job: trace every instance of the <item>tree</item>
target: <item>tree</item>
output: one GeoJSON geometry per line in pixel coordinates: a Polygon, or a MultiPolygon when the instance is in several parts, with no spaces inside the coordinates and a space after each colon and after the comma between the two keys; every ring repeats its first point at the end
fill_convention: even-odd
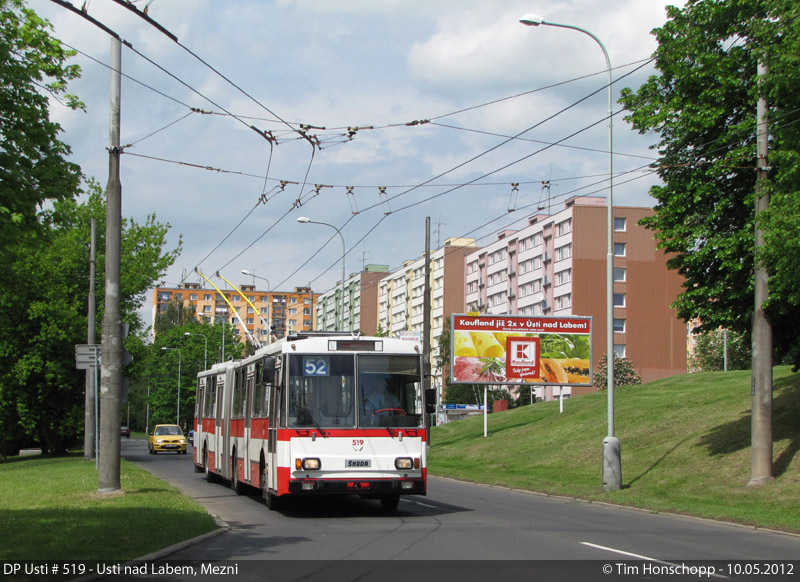
{"type": "MultiPolygon", "coordinates": [[[[37,228],[19,235],[17,244],[5,249],[14,261],[7,267],[12,283],[0,287],[0,448],[11,450],[22,441],[37,442],[45,452],[61,453],[83,433],[84,401],[84,377],[75,368],[75,345],[86,342],[89,265],[90,220],[93,215],[98,223],[97,249],[104,249],[103,222],[105,207],[101,191],[94,182],[90,182],[88,199],[82,204],[71,198],[55,201],[51,209],[39,212],[37,228]]],[[[129,251],[122,256],[123,282],[121,288],[123,318],[134,329],[142,327],[135,309],[138,300],[164,273],[177,251],[159,252],[165,243],[166,226],[159,224],[152,215],[144,227],[131,220],[124,221],[122,238],[129,251]],[[154,261],[151,254],[158,250],[159,259],[154,261]]],[[[103,304],[103,289],[98,285],[96,301],[100,312],[103,304]]],[[[103,280],[102,266],[105,261],[99,254],[97,280],[103,280]]],[[[138,343],[132,338],[125,342],[130,345],[138,343]]]]}
{"type": "Polygon", "coordinates": [[[134,412],[131,423],[135,427],[150,428],[157,423],[174,423],[177,415],[178,355],[171,350],[180,349],[180,425],[188,427],[194,415],[197,373],[222,359],[219,349],[223,342],[223,328],[225,336],[225,359],[239,359],[245,355],[246,346],[233,332],[233,326],[198,321],[193,317],[179,325],[170,319],[165,319],[152,344],[148,345],[139,365],[131,397],[134,412]],[[146,403],[150,404],[149,419],[146,415],[146,403]]]}
{"type": "Polygon", "coordinates": [[[719,329],[697,335],[694,347],[694,352],[690,360],[690,368],[699,371],[721,371],[725,370],[726,346],[727,342],[727,370],[750,370],[752,357],[750,346],[743,334],[727,330],[727,340],[725,339],[726,331],[719,329]]]}
{"type": "Polygon", "coordinates": [[[659,44],[654,56],[658,73],[637,90],[624,89],[621,101],[630,113],[627,118],[640,133],[656,133],[659,159],[655,167],[664,184],[650,189],[657,202],[654,215],[642,221],[658,236],[659,246],[669,254],[668,266],[679,271],[685,278],[684,289],[674,304],[683,320],[700,319],[702,332],[724,327],[749,337],[754,304],[754,195],[756,175],[755,105],[760,92],[766,93],[770,111],[769,177],[772,208],[765,219],[767,249],[760,258],[769,271],[771,295],[766,308],[772,322],[777,356],[792,355],[795,365],[800,364],[800,304],[796,263],[800,259],[798,191],[800,184],[800,134],[797,127],[800,116],[795,100],[800,84],[800,17],[799,5],[781,0],[692,0],[684,8],[668,7],[668,22],[654,32],[659,44]],[[769,63],[769,77],[759,86],[755,69],[760,59],[769,63]]]}
{"type": "MultiPolygon", "coordinates": [[[[621,357],[614,354],[614,386],[628,386],[641,384],[641,378],[636,372],[631,361],[624,357],[621,357]]],[[[607,358],[606,354],[603,354],[594,375],[594,385],[602,389],[607,386],[608,373],[607,358]]]]}
{"type": "MultiPolygon", "coordinates": [[[[62,100],[69,108],[78,109],[83,105],[73,96],[66,93],[67,83],[80,75],[78,65],[67,65],[66,60],[75,53],[67,51],[49,35],[50,25],[24,6],[22,0],[0,0],[0,137],[0,235],[0,257],[6,265],[13,258],[8,252],[24,235],[40,226],[37,218],[38,210],[45,201],[66,199],[74,195],[79,185],[80,173],[78,166],[65,160],[71,149],[59,140],[60,126],[49,119],[49,95],[62,100]]],[[[0,273],[0,277],[6,278],[8,274],[0,273]]]]}
{"type": "Polygon", "coordinates": [[[196,320],[196,312],[194,307],[190,304],[185,305],[180,297],[174,297],[167,305],[165,311],[158,313],[154,323],[155,330],[156,335],[167,330],[196,320]]]}

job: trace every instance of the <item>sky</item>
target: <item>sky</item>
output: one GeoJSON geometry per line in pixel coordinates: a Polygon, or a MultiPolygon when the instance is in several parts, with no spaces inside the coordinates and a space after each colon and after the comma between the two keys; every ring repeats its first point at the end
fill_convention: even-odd
{"type": "MultiPolygon", "coordinates": [[[[287,291],[302,285],[324,293],[340,280],[343,235],[348,275],[371,263],[399,268],[405,260],[419,258],[425,249],[425,217],[431,218],[431,249],[452,237],[475,237],[479,246],[491,243],[501,231],[521,228],[540,207],[557,209],[574,194],[606,196],[608,179],[607,70],[600,46],[588,35],[559,27],[524,27],[518,20],[527,13],[592,31],[606,46],[612,64],[614,108],[622,87],[638,88],[654,71],[650,58],[656,47],[651,31],[667,20],[663,0],[564,0],[547,2],[508,0],[279,0],[264,1],[142,0],[133,4],[177,38],[177,42],[113,0],[89,0],[85,11],[128,42],[122,52],[121,123],[123,216],[142,223],[151,215],[170,226],[169,249],[182,242],[182,254],[160,283],[166,286],[202,281],[196,267],[224,290],[226,283],[212,277],[217,271],[234,283],[287,291]],[[330,225],[297,223],[299,216],[330,225]],[[244,268],[269,282],[240,274],[244,268]]],[[[83,76],[68,87],[87,107],[77,113],[54,101],[50,112],[85,176],[105,185],[108,180],[110,37],[91,23],[50,0],[28,0],[28,5],[52,23],[54,35],[76,51],[83,76]]],[[[634,132],[619,111],[613,118],[614,205],[653,206],[648,190],[658,180],[646,167],[653,162],[655,137],[634,132]]]]}

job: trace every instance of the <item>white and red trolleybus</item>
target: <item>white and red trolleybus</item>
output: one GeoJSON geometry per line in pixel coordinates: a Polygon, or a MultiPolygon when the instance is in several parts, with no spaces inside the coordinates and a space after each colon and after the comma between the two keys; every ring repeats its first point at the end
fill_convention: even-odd
{"type": "Polygon", "coordinates": [[[351,334],[302,332],[263,347],[244,359],[219,363],[198,375],[194,433],[194,459],[196,471],[205,473],[207,481],[228,481],[239,494],[248,486],[260,489],[268,507],[274,510],[287,495],[354,494],[379,500],[386,511],[396,509],[401,495],[426,495],[426,431],[424,426],[425,402],[421,346],[415,342],[389,338],[355,336],[351,334]]]}

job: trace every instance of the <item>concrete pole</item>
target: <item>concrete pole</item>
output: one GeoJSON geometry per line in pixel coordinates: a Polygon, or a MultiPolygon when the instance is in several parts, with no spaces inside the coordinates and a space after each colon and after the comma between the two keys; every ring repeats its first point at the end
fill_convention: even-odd
{"type": "MultiPolygon", "coordinates": [[[[759,251],[764,245],[764,234],[759,221],[759,215],[769,208],[769,195],[766,189],[768,166],[768,112],[766,98],[760,97],[757,106],[757,172],[755,218],[755,305],[752,330],[752,387],[751,446],[751,479],[748,485],[759,485],[772,480],[772,329],[763,307],[769,296],[767,270],[760,264],[759,251]]],[[[767,64],[759,63],[758,68],[759,82],[769,74],[767,64]]]]}
{"type": "Polygon", "coordinates": [[[109,155],[109,178],[107,186],[106,239],[105,309],[102,327],[102,365],[101,369],[99,479],[98,493],[105,494],[120,491],[120,437],[122,329],[120,311],[121,229],[121,208],[120,155],[120,127],[121,43],[118,38],[111,38],[110,138],[109,155]]]}
{"type": "MultiPolygon", "coordinates": [[[[85,409],[84,456],[85,460],[92,460],[96,458],[95,441],[96,433],[95,416],[96,398],[95,367],[86,370],[85,393],[85,409]]],[[[96,265],[96,220],[92,216],[90,231],[90,272],[89,277],[87,342],[90,346],[96,343],[96,310],[95,287],[96,265]]]]}

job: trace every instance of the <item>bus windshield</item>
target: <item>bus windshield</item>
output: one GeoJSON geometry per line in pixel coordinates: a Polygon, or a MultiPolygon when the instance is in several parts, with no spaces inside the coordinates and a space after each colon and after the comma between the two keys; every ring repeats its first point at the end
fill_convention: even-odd
{"type": "Polygon", "coordinates": [[[369,427],[418,427],[423,425],[420,360],[418,356],[372,354],[368,355],[340,354],[308,355],[289,355],[288,362],[288,427],[351,428],[356,426],[369,427]]]}
{"type": "Polygon", "coordinates": [[[423,420],[422,411],[420,359],[414,356],[394,355],[379,355],[359,355],[358,360],[359,426],[416,427],[421,426],[423,420]]]}

